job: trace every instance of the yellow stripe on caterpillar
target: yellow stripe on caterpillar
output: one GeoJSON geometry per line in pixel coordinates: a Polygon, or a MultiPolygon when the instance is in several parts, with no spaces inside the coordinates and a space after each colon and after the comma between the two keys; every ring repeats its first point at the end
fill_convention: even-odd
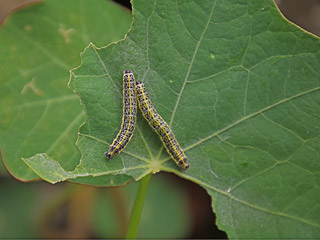
{"type": "Polygon", "coordinates": [[[191,165],[187,162],[187,158],[182,149],[179,145],[170,127],[158,113],[152,104],[144,85],[141,81],[137,81],[135,85],[136,94],[138,105],[144,117],[152,128],[156,131],[169,154],[176,163],[180,167],[185,170],[191,165]]]}
{"type": "Polygon", "coordinates": [[[137,105],[136,98],[135,85],[134,76],[131,70],[125,70],[123,74],[123,111],[120,129],[116,137],[113,141],[105,155],[107,159],[111,159],[123,150],[129,142],[132,137],[135,127],[136,119],[137,105]]]}

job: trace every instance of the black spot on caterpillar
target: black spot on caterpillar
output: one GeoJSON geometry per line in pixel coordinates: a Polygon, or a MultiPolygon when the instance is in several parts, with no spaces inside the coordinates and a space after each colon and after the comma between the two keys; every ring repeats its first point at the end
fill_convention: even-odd
{"type": "Polygon", "coordinates": [[[129,142],[132,137],[134,131],[136,119],[137,106],[135,89],[135,85],[134,76],[131,70],[125,70],[123,74],[123,114],[122,116],[121,127],[116,137],[113,141],[108,150],[105,154],[107,159],[111,159],[123,150],[129,142]]]}
{"type": "Polygon", "coordinates": [[[156,131],[170,156],[171,156],[178,166],[185,170],[189,167],[189,163],[187,162],[187,158],[182,149],[179,145],[170,127],[158,113],[152,104],[144,85],[141,81],[137,81],[135,86],[137,97],[138,104],[141,111],[144,117],[152,128],[156,131]]]}

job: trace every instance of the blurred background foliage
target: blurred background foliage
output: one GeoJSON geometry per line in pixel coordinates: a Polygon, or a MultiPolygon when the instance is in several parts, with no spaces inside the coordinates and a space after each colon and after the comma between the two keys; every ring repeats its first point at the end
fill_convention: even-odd
{"type": "MultiPolygon", "coordinates": [[[[0,206],[0,238],[112,238],[123,237],[126,232],[127,223],[137,188],[137,183],[132,182],[121,188],[102,188],[66,183],[66,182],[54,185],[42,182],[21,183],[9,175],[0,161],[0,187],[1,191],[0,206]]],[[[205,190],[195,184],[179,178],[173,174],[165,173],[158,173],[152,179],[149,188],[140,226],[139,237],[154,238],[227,238],[226,234],[213,227],[215,220],[211,207],[210,198],[205,190]]],[[[284,15],[291,21],[310,32],[320,36],[320,0],[275,0],[284,15]]],[[[27,4],[33,0],[0,0],[0,22],[4,21],[12,10],[23,4],[27,4]]],[[[119,0],[118,3],[130,9],[130,0],[119,0]]]]}

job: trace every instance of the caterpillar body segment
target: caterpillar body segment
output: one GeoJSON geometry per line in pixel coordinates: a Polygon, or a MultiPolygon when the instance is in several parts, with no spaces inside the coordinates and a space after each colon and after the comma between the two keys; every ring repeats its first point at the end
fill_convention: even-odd
{"type": "Polygon", "coordinates": [[[152,128],[156,131],[169,154],[179,167],[185,170],[190,166],[187,161],[187,157],[178,143],[175,137],[173,132],[170,127],[158,113],[152,104],[145,87],[141,81],[137,81],[135,86],[136,94],[138,105],[144,117],[152,128]]]}

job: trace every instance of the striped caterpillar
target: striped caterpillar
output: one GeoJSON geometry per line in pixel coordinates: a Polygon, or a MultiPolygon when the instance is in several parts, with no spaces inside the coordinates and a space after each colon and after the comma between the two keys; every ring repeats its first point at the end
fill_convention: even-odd
{"type": "Polygon", "coordinates": [[[187,163],[187,158],[183,151],[179,145],[170,127],[158,113],[152,104],[144,85],[141,81],[137,81],[135,87],[137,97],[137,101],[140,109],[144,117],[152,128],[156,131],[170,156],[171,156],[178,166],[185,170],[189,167],[189,163],[187,163]]]}
{"type": "Polygon", "coordinates": [[[135,85],[134,76],[131,70],[125,70],[123,74],[123,112],[121,124],[121,127],[116,137],[113,141],[105,155],[107,159],[111,159],[123,150],[126,146],[132,137],[134,131],[136,119],[137,105],[136,98],[135,85]]]}

